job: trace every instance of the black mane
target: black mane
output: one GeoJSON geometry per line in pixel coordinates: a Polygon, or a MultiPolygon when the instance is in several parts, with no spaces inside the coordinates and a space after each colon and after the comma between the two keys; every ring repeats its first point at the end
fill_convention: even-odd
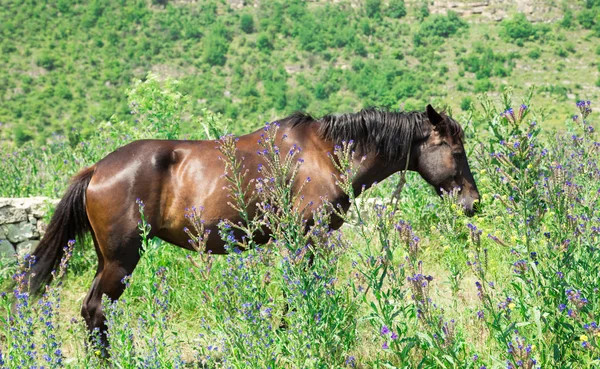
{"type": "MultiPolygon", "coordinates": [[[[354,141],[357,152],[364,153],[375,151],[389,161],[396,161],[405,157],[412,141],[426,139],[432,130],[426,112],[392,112],[376,109],[364,109],[359,112],[339,115],[327,115],[319,119],[314,118],[308,114],[299,112],[279,121],[280,123],[290,125],[294,127],[314,122],[320,123],[319,134],[322,138],[330,140],[338,145],[343,141],[354,141]]],[[[445,123],[445,134],[462,136],[463,132],[459,124],[451,118],[446,116],[445,123]]]]}

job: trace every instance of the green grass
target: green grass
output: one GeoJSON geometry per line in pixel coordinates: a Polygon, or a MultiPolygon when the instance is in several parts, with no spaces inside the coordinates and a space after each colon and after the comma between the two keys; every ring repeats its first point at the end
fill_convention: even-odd
{"type": "MultiPolygon", "coordinates": [[[[597,363],[598,339],[591,322],[598,322],[598,305],[598,166],[597,133],[584,132],[581,118],[575,123],[569,116],[580,112],[574,107],[559,128],[568,132],[548,141],[551,129],[527,96],[528,109],[521,112],[509,94],[503,94],[501,103],[478,97],[485,109],[471,112],[480,130],[467,129],[469,160],[481,194],[481,213],[467,219],[451,197],[440,199],[418,175],[410,175],[401,195],[398,210],[363,205],[361,224],[353,214],[342,229],[339,241],[335,232],[325,239],[334,242],[331,254],[318,247],[315,265],[308,266],[304,257],[292,258],[307,242],[294,219],[294,209],[277,214],[266,213],[272,223],[286,223],[285,231],[276,234],[273,247],[220,257],[194,254],[157,241],[145,240],[146,253],[128,282],[130,286],[118,304],[107,304],[112,340],[112,365],[119,367],[264,367],[398,367],[497,368],[534,358],[541,367],[593,368],[597,363]],[[287,330],[278,329],[286,299],[292,308],[287,330]],[[508,343],[531,345],[531,352],[508,351],[508,343]],[[517,118],[499,116],[504,105],[513,106],[517,118]],[[306,290],[285,282],[292,275],[306,290]]],[[[43,363],[44,344],[60,343],[62,365],[69,367],[102,367],[98,349],[84,350],[85,330],[78,312],[94,274],[95,256],[89,241],[76,246],[64,284],[53,287],[46,301],[57,313],[47,315],[42,308],[22,308],[16,313],[10,313],[11,294],[2,297],[0,348],[7,368],[17,367],[15,362],[6,362],[8,355],[28,359],[28,347],[12,348],[11,342],[33,342],[36,354],[31,362],[43,363]],[[45,321],[52,321],[56,338],[49,337],[42,328],[45,321]],[[23,329],[16,341],[10,327],[23,329]],[[27,317],[33,317],[32,331],[27,331],[27,317]]],[[[25,171],[27,178],[53,172],[53,186],[65,185],[68,174],[55,171],[64,164],[56,161],[36,173],[25,171]]],[[[388,198],[400,180],[396,175],[372,189],[365,198],[388,198]]],[[[293,203],[285,186],[265,198],[281,209],[293,203]]],[[[153,127],[150,120],[141,120],[142,135],[173,127],[153,127]]],[[[57,156],[73,155],[70,146],[63,145],[57,156]]],[[[107,140],[101,134],[88,143],[93,147],[107,140]]],[[[213,127],[222,127],[221,118],[212,117],[213,127]]],[[[12,156],[30,155],[24,147],[12,156]]],[[[586,118],[587,125],[595,124],[594,114],[586,118]]],[[[4,264],[2,276],[14,266],[4,264]]]]}

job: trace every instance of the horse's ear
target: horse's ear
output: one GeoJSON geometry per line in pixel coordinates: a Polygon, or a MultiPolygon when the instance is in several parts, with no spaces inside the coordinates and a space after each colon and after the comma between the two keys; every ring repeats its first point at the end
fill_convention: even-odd
{"type": "Polygon", "coordinates": [[[443,122],[444,119],[429,103],[426,108],[426,111],[428,118],[432,125],[436,126],[440,123],[443,122]]]}

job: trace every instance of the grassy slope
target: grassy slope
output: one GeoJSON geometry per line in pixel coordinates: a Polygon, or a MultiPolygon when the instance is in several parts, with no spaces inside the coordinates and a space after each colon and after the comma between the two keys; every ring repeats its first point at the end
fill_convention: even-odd
{"type": "Polygon", "coordinates": [[[236,131],[241,132],[298,109],[303,109],[318,115],[330,112],[355,111],[365,106],[420,108],[426,102],[449,104],[457,114],[463,97],[473,98],[475,78],[470,72],[460,76],[458,58],[471,52],[478,42],[502,55],[514,52],[520,55],[509,77],[491,77],[492,90],[499,91],[503,85],[513,86],[519,94],[531,85],[547,87],[550,92],[538,95],[536,105],[547,107],[551,123],[558,127],[565,115],[571,114],[572,102],[579,97],[596,99],[600,90],[595,85],[598,75],[593,35],[576,25],[573,29],[562,29],[553,23],[551,32],[540,40],[526,41],[522,48],[499,38],[501,24],[484,22],[475,16],[469,19],[469,29],[424,50],[415,50],[413,36],[420,26],[410,6],[408,16],[399,20],[385,17],[381,20],[365,18],[364,9],[352,7],[345,3],[335,5],[311,4],[305,9],[323,31],[319,35],[328,38],[332,29],[325,23],[345,18],[348,22],[339,28],[355,29],[352,41],[364,45],[367,54],[359,57],[353,45],[312,49],[301,45],[301,37],[294,34],[294,18],[284,11],[279,26],[273,22],[279,19],[271,7],[246,8],[241,11],[232,11],[225,3],[177,4],[162,8],[141,2],[126,5],[76,2],[56,5],[25,2],[10,2],[0,11],[3,67],[0,73],[4,101],[0,105],[1,139],[24,141],[35,138],[41,144],[52,132],[64,132],[76,127],[89,136],[97,122],[116,114],[118,119],[131,121],[125,93],[132,80],[144,78],[150,70],[163,78],[172,77],[181,80],[181,92],[191,97],[191,112],[198,114],[203,107],[224,113],[226,117],[234,118],[236,131]],[[225,66],[209,66],[204,57],[215,22],[222,22],[229,35],[225,66]],[[417,87],[391,98],[384,96],[398,83],[417,81],[417,87]],[[241,14],[252,14],[256,31],[247,35],[239,29],[241,14]],[[272,45],[272,50],[258,50],[257,40],[265,35],[272,45]],[[356,62],[372,66],[371,74],[364,76],[357,72],[356,62]],[[577,50],[566,57],[556,56],[560,47],[568,49],[569,45],[577,50]],[[541,57],[535,61],[526,55],[533,48],[541,49],[541,57]],[[277,95],[285,95],[285,103],[277,103],[277,95]],[[390,73],[400,75],[389,79],[390,73]]]}

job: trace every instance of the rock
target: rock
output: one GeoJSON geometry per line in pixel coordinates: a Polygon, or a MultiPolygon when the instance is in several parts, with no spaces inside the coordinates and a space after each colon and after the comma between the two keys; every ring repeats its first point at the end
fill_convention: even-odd
{"type": "Polygon", "coordinates": [[[35,237],[40,237],[35,226],[26,221],[16,224],[8,224],[2,226],[7,239],[11,242],[15,244],[28,240],[35,237]]]}
{"type": "Polygon", "coordinates": [[[37,232],[40,236],[40,239],[45,233],[47,228],[47,224],[41,221],[38,221],[36,227],[37,232]]]}
{"type": "Polygon", "coordinates": [[[15,249],[14,246],[7,240],[3,239],[1,240],[0,241],[0,258],[7,258],[14,257],[15,253],[15,249]]]}
{"type": "Polygon", "coordinates": [[[17,244],[16,248],[16,252],[21,256],[24,256],[31,253],[39,243],[39,241],[37,240],[28,240],[17,244]]]}
{"type": "Polygon", "coordinates": [[[4,231],[4,227],[0,226],[0,240],[2,240],[6,239],[6,236],[4,231]]]}
{"type": "Polygon", "coordinates": [[[45,217],[51,209],[55,208],[59,201],[59,200],[55,199],[51,199],[44,197],[38,197],[34,198],[27,199],[29,200],[28,205],[30,209],[30,213],[38,219],[45,217]]]}
{"type": "Polygon", "coordinates": [[[15,223],[27,220],[27,214],[26,210],[22,208],[18,208],[6,205],[0,209],[0,224],[15,223]]]}
{"type": "Polygon", "coordinates": [[[246,4],[245,5],[245,0],[227,0],[231,8],[236,9],[242,9],[246,4]]]}

